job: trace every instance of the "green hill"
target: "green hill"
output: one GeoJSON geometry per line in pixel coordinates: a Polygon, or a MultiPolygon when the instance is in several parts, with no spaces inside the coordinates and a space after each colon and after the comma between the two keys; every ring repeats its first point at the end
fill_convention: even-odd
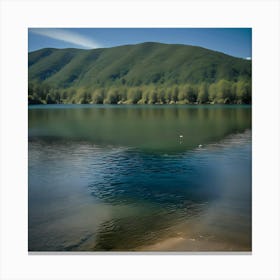
{"type": "Polygon", "coordinates": [[[167,44],[147,42],[139,44],[89,50],[73,49],[43,49],[29,53],[28,59],[29,87],[29,103],[159,103],[206,103],[210,102],[227,103],[250,103],[251,97],[251,61],[234,57],[221,53],[199,47],[192,46],[167,44]]]}

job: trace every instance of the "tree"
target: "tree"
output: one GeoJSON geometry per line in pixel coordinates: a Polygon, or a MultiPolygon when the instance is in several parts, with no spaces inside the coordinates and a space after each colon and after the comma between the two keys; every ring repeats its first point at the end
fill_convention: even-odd
{"type": "Polygon", "coordinates": [[[162,104],[165,104],[165,93],[164,89],[161,89],[158,94],[158,102],[162,104]]]}
{"type": "Polygon", "coordinates": [[[179,91],[178,86],[175,86],[172,91],[171,96],[171,100],[176,103],[178,101],[178,97],[179,91]]]}
{"type": "Polygon", "coordinates": [[[52,97],[51,94],[47,94],[46,99],[46,103],[49,104],[54,104],[55,102],[52,97]]]}
{"type": "Polygon", "coordinates": [[[201,104],[202,103],[204,103],[208,102],[208,87],[206,83],[202,83],[199,88],[198,93],[197,102],[201,104]]]}
{"type": "Polygon", "coordinates": [[[28,86],[28,96],[32,96],[33,92],[34,92],[34,84],[33,83],[29,83],[28,86]]]}
{"type": "Polygon", "coordinates": [[[252,92],[251,82],[246,82],[245,84],[245,88],[246,90],[244,95],[243,96],[243,100],[242,98],[243,103],[247,104],[251,104],[252,103],[251,90],[252,92]]]}
{"type": "Polygon", "coordinates": [[[107,95],[107,96],[104,101],[104,104],[117,104],[119,100],[119,93],[117,89],[110,89],[107,95]]]}
{"type": "Polygon", "coordinates": [[[103,104],[104,98],[104,90],[102,89],[97,89],[97,91],[96,89],[92,95],[92,103],[95,104],[103,104]]]}
{"type": "Polygon", "coordinates": [[[76,102],[75,98],[76,96],[77,90],[75,88],[71,88],[68,90],[68,94],[67,101],[73,104],[77,103],[76,102]]]}
{"type": "Polygon", "coordinates": [[[165,94],[164,99],[166,104],[169,104],[171,102],[172,98],[172,90],[169,88],[165,90],[165,94]]]}
{"type": "Polygon", "coordinates": [[[142,91],[142,97],[138,102],[138,104],[148,104],[149,100],[149,90],[150,89],[146,88],[142,91]]]}
{"type": "Polygon", "coordinates": [[[209,101],[213,103],[217,102],[216,101],[217,95],[217,85],[214,83],[210,85],[209,88],[209,101]]]}
{"type": "Polygon", "coordinates": [[[62,96],[61,96],[63,100],[66,100],[67,98],[67,92],[65,89],[62,93],[62,96]]]}
{"type": "Polygon", "coordinates": [[[231,103],[237,103],[236,91],[237,89],[237,83],[235,82],[231,82],[231,103]]]}
{"type": "Polygon", "coordinates": [[[237,82],[236,93],[237,103],[242,104],[242,103],[249,104],[251,103],[251,83],[249,83],[245,81],[239,81],[237,82]]]}
{"type": "Polygon", "coordinates": [[[55,104],[56,103],[60,103],[61,101],[59,90],[55,90],[54,97],[55,104]]]}
{"type": "Polygon", "coordinates": [[[191,85],[186,85],[183,89],[183,90],[179,92],[178,99],[182,101],[186,101],[187,99],[188,103],[194,103],[196,101],[197,97],[197,95],[194,89],[191,85]]]}
{"type": "Polygon", "coordinates": [[[141,99],[142,95],[142,91],[138,88],[131,88],[133,89],[129,89],[127,95],[127,103],[130,104],[137,104],[137,102],[141,99]]]}
{"type": "Polygon", "coordinates": [[[80,104],[89,104],[91,101],[91,95],[89,91],[88,90],[84,90],[81,94],[81,97],[79,101],[80,104]]]}
{"type": "Polygon", "coordinates": [[[154,89],[150,91],[149,94],[149,99],[148,104],[155,104],[157,101],[157,91],[154,89]]]}
{"type": "Polygon", "coordinates": [[[178,101],[185,101],[186,103],[187,99],[187,95],[186,90],[181,88],[178,93],[178,101]]]}
{"type": "Polygon", "coordinates": [[[28,95],[28,105],[42,104],[42,102],[36,94],[32,95],[28,95]]]}
{"type": "Polygon", "coordinates": [[[225,80],[220,80],[217,84],[217,99],[219,103],[225,103],[223,104],[231,103],[232,101],[231,87],[231,83],[229,81],[225,80]]]}
{"type": "Polygon", "coordinates": [[[119,92],[119,99],[123,102],[127,100],[127,95],[128,91],[127,87],[122,85],[121,87],[120,85],[119,92]]]}

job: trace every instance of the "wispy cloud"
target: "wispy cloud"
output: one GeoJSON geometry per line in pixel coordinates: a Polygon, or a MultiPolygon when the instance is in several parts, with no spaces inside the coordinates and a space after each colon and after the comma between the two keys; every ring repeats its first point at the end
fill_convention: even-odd
{"type": "Polygon", "coordinates": [[[29,32],[43,36],[62,41],[77,45],[78,46],[86,48],[99,48],[100,46],[99,44],[90,38],[87,37],[77,33],[77,32],[64,29],[54,28],[33,28],[29,30],[31,31],[29,32]]]}
{"type": "Polygon", "coordinates": [[[251,60],[251,57],[247,57],[244,59],[248,60],[251,60]]]}

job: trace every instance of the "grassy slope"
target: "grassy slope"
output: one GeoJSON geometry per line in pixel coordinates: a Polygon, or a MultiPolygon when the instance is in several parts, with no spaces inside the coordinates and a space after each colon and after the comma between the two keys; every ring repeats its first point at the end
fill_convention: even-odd
{"type": "Polygon", "coordinates": [[[241,79],[249,80],[251,77],[251,61],[246,60],[233,57],[221,53],[198,47],[182,45],[173,45],[157,43],[141,43],[143,44],[121,46],[112,48],[88,50],[72,49],[44,49],[29,53],[29,81],[43,81],[56,88],[81,87],[87,87],[91,88],[122,84],[129,86],[137,86],[145,84],[164,84],[168,85],[189,83],[196,84],[203,82],[213,83],[223,79],[231,81],[235,81],[241,79]]]}

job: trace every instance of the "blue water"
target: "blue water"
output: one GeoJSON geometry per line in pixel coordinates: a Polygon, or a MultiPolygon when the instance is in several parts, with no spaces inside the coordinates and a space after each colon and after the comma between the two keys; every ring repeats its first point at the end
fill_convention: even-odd
{"type": "Polygon", "coordinates": [[[89,107],[74,106],[54,116],[53,108],[33,107],[29,122],[29,251],[146,251],[152,245],[173,238],[181,238],[183,242],[181,247],[167,247],[171,251],[251,251],[251,146],[250,114],[247,107],[209,107],[205,110],[219,110],[196,115],[197,111],[191,112],[192,119],[185,111],[198,109],[183,107],[178,112],[177,108],[162,108],[170,118],[166,128],[156,112],[142,113],[143,119],[136,112],[127,122],[120,112],[116,113],[116,123],[121,126],[120,135],[111,135],[111,143],[107,128],[98,131],[95,121],[104,126],[111,122],[114,111],[106,112],[107,106],[100,111],[79,111],[96,109],[89,107]],[[159,136],[156,140],[161,142],[158,147],[140,144],[142,139],[150,138],[143,131],[148,118],[158,127],[169,130],[174,126],[174,143],[159,136]],[[192,124],[204,128],[203,121],[215,127],[215,119],[222,115],[225,119],[216,121],[224,125],[218,129],[206,129],[191,137],[192,124]],[[134,130],[142,128],[142,133],[137,131],[137,141],[128,129],[133,118],[138,125],[134,130]],[[183,123],[192,122],[179,129],[184,135],[183,139],[178,138],[178,123],[183,123]],[[193,243],[191,247],[187,246],[190,239],[193,243]],[[76,122],[75,129],[72,123],[76,122]]]}

